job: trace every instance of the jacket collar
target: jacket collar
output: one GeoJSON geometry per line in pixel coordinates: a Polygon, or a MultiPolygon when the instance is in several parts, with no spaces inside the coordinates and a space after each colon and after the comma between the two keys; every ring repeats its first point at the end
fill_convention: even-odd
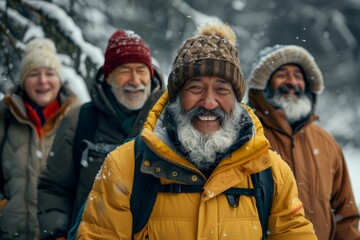
{"type": "MultiPolygon", "coordinates": [[[[24,91],[20,86],[15,86],[9,90],[5,96],[3,101],[12,114],[18,121],[22,122],[26,122],[32,124],[28,117],[26,110],[25,104],[23,99],[24,91]]],[[[76,97],[66,86],[62,86],[60,90],[58,98],[60,106],[56,114],[51,117],[51,124],[48,126],[44,126],[46,132],[51,130],[53,125],[60,121],[60,116],[64,114],[68,110],[70,105],[76,102],[76,97]]]]}
{"type": "MultiPolygon", "coordinates": [[[[263,156],[259,153],[263,150],[265,153],[269,148],[269,144],[263,133],[263,129],[258,119],[250,108],[244,105],[248,112],[254,124],[255,133],[251,139],[240,147],[232,151],[228,156],[222,160],[214,171],[212,175],[216,174],[216,172],[226,169],[238,166],[245,172],[252,173],[258,172],[270,166],[269,162],[264,165],[263,156]]],[[[141,135],[145,142],[153,151],[166,160],[173,163],[199,172],[194,165],[184,158],[184,156],[176,150],[167,135],[166,131],[163,127],[162,119],[160,117],[168,101],[168,94],[166,91],[150,112],[148,117],[141,135]]]]}
{"type": "MultiPolygon", "coordinates": [[[[165,169],[171,169],[169,166],[179,167],[193,173],[191,179],[198,181],[198,177],[202,178],[201,182],[205,182],[202,201],[205,201],[244,181],[250,174],[259,172],[271,166],[271,161],[269,153],[269,144],[263,133],[263,129],[258,119],[250,108],[244,105],[248,112],[254,124],[255,133],[251,139],[240,147],[232,152],[220,162],[208,179],[189,161],[176,151],[171,144],[169,144],[170,139],[165,137],[164,128],[160,128],[161,124],[157,122],[162,120],[160,117],[168,101],[167,91],[159,100],[150,112],[141,135],[147,146],[157,155],[170,165],[165,169]]],[[[161,184],[174,183],[174,179],[168,178],[169,172],[160,178],[161,184]]],[[[156,173],[149,173],[156,176],[156,173]]]]}

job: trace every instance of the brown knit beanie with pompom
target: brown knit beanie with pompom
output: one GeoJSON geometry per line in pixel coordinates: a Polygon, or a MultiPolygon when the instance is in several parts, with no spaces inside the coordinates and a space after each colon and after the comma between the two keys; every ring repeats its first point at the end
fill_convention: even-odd
{"type": "Polygon", "coordinates": [[[185,83],[188,80],[194,77],[203,76],[214,76],[219,77],[230,82],[232,86],[238,101],[241,102],[245,89],[245,81],[241,69],[237,49],[235,48],[236,40],[236,36],[231,27],[225,24],[207,24],[198,28],[198,34],[195,36],[186,40],[182,46],[178,50],[177,55],[174,61],[171,72],[168,79],[168,92],[171,101],[175,99],[178,93],[185,83]]]}

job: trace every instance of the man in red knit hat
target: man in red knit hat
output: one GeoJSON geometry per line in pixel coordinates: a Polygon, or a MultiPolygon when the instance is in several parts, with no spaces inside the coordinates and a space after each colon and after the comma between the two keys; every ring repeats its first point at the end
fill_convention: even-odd
{"type": "Polygon", "coordinates": [[[69,117],[65,118],[56,137],[50,154],[49,154],[47,167],[40,177],[38,201],[39,219],[41,232],[40,233],[41,239],[66,239],[67,233],[72,226],[81,207],[90,192],[94,178],[99,170],[106,155],[116,147],[120,145],[127,139],[132,138],[138,135],[143,126],[149,111],[164,91],[164,84],[161,73],[152,64],[150,50],[139,35],[130,30],[117,30],[110,38],[105,53],[105,61],[103,67],[99,69],[90,92],[92,101],[69,113],[69,117]]]}
{"type": "Polygon", "coordinates": [[[150,50],[138,35],[132,31],[116,31],[109,40],[105,54],[104,73],[104,77],[106,81],[111,87],[112,92],[119,103],[131,110],[137,110],[141,108],[151,93],[151,78],[154,74],[154,72],[151,61],[150,50]],[[133,73],[137,73],[138,77],[132,77],[133,73]],[[131,79],[130,82],[127,80],[131,79]]]}

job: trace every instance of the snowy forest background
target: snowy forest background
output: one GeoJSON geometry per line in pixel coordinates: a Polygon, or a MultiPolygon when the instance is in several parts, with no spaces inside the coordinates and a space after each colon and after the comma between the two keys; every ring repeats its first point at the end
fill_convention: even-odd
{"type": "Polygon", "coordinates": [[[321,120],[319,124],[333,134],[344,150],[358,206],[360,206],[360,127],[360,86],[359,82],[360,70],[360,0],[268,0],[223,0],[219,1],[191,0],[102,0],[51,0],[47,1],[33,0],[0,0],[0,100],[5,91],[17,82],[21,54],[29,40],[36,37],[47,37],[54,40],[62,61],[64,75],[70,86],[78,95],[83,103],[89,100],[88,88],[91,84],[97,68],[101,66],[104,59],[103,54],[109,37],[118,28],[134,30],[148,43],[152,50],[152,54],[163,71],[166,80],[177,49],[185,39],[193,35],[197,25],[207,22],[222,21],[231,25],[236,32],[241,64],[244,74],[248,76],[255,57],[263,47],[278,44],[294,44],[302,46],[309,50],[313,55],[323,73],[325,81],[325,91],[319,98],[317,112],[321,120]]]}

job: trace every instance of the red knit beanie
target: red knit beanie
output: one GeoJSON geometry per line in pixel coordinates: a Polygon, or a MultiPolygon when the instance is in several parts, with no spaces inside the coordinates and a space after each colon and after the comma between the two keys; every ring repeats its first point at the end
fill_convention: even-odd
{"type": "Polygon", "coordinates": [[[140,36],[134,32],[129,30],[118,30],[110,37],[105,53],[104,72],[105,80],[111,72],[117,67],[123,64],[130,63],[142,63],[148,66],[150,70],[152,77],[153,75],[153,70],[151,61],[150,48],[145,44],[140,36]]]}

